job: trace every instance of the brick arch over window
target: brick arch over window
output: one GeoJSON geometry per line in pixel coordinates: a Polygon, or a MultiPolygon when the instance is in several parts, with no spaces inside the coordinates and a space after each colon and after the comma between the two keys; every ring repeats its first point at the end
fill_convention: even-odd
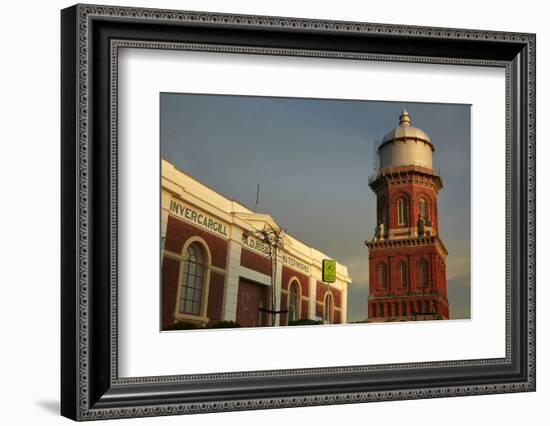
{"type": "Polygon", "coordinates": [[[394,205],[398,200],[400,198],[405,198],[407,202],[410,202],[411,198],[410,192],[403,190],[400,189],[391,195],[391,201],[394,205]]]}
{"type": "Polygon", "coordinates": [[[434,201],[431,195],[423,191],[416,195],[416,202],[418,210],[417,210],[419,215],[423,216],[424,219],[429,219],[427,218],[433,219],[434,214],[433,211],[434,201]],[[424,204],[424,207],[421,205],[424,204]]]}
{"type": "Polygon", "coordinates": [[[428,200],[424,197],[421,197],[419,200],[419,213],[422,218],[426,219],[429,215],[429,204],[428,200]]]}

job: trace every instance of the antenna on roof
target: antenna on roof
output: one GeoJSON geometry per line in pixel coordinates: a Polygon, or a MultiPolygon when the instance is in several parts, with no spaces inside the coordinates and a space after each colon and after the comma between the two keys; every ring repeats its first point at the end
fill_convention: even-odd
{"type": "Polygon", "coordinates": [[[373,139],[372,146],[373,151],[372,154],[373,155],[372,162],[373,173],[377,173],[378,171],[378,160],[377,149],[379,144],[379,140],[375,139],[373,139]]]}
{"type": "Polygon", "coordinates": [[[257,186],[257,190],[255,206],[255,213],[257,213],[258,206],[259,202],[259,198],[260,186],[258,182],[257,186]]]}

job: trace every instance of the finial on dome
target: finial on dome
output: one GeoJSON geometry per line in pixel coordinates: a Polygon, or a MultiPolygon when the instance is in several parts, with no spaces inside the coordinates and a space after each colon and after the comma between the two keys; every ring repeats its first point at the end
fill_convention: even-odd
{"type": "Polygon", "coordinates": [[[399,118],[399,124],[402,126],[409,126],[411,122],[411,119],[409,114],[404,108],[399,118]]]}

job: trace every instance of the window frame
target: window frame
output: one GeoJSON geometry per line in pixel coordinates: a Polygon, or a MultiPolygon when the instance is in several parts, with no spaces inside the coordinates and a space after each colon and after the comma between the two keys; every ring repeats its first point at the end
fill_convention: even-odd
{"type": "Polygon", "coordinates": [[[424,219],[427,219],[428,215],[428,201],[423,197],[421,197],[419,201],[419,212],[420,216],[424,219]]]}
{"type": "Polygon", "coordinates": [[[297,277],[292,277],[289,282],[288,286],[287,313],[287,326],[291,321],[298,321],[301,317],[301,298],[302,294],[300,282],[297,277]],[[293,294],[292,289],[293,286],[296,286],[297,291],[296,294],[296,304],[294,312],[296,317],[294,320],[291,320],[290,316],[291,298],[293,294]]]}
{"type": "Polygon", "coordinates": [[[179,266],[183,269],[181,276],[181,281],[177,284],[181,285],[179,305],[179,312],[184,314],[193,315],[200,315],[202,306],[202,300],[204,296],[204,291],[206,267],[206,255],[205,251],[199,242],[195,241],[189,244],[184,254],[184,259],[179,266]],[[200,257],[200,261],[193,261],[192,256],[200,257]],[[191,310],[186,310],[186,307],[189,302],[191,306],[191,310]],[[190,267],[194,265],[194,272],[192,275],[190,267]],[[196,250],[199,253],[191,253],[196,250]],[[193,295],[188,297],[191,292],[193,295]],[[193,280],[193,286],[190,285],[193,280]],[[199,294],[197,299],[197,291],[199,294]],[[195,307],[198,303],[198,308],[195,307]]]}
{"type": "Polygon", "coordinates": [[[408,270],[407,263],[402,260],[398,262],[397,267],[398,274],[400,286],[403,289],[408,287],[408,270]]]}
{"type": "Polygon", "coordinates": [[[180,253],[177,257],[179,264],[178,281],[175,305],[174,308],[174,315],[175,320],[187,320],[200,322],[206,324],[209,320],[207,313],[208,300],[209,296],[210,278],[212,267],[212,257],[210,249],[207,242],[202,238],[194,235],[186,240],[180,253]],[[180,311],[180,304],[182,295],[185,255],[189,247],[194,243],[198,243],[202,248],[205,259],[203,282],[199,314],[194,314],[180,311]]]}
{"type": "Polygon", "coordinates": [[[407,206],[407,200],[405,196],[400,196],[397,200],[397,224],[400,226],[407,226],[409,222],[407,206]]]}

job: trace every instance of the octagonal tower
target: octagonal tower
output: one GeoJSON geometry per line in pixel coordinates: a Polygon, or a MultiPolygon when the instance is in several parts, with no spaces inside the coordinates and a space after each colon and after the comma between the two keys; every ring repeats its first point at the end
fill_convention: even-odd
{"type": "Polygon", "coordinates": [[[449,306],[447,298],[446,271],[445,263],[447,251],[439,235],[438,220],[437,195],[443,186],[440,174],[433,166],[434,146],[429,136],[422,130],[412,126],[410,114],[404,110],[399,118],[399,126],[387,133],[377,150],[379,168],[369,180],[369,186],[377,195],[377,224],[374,237],[365,243],[369,249],[369,283],[368,322],[440,319],[449,319],[449,306]]]}

